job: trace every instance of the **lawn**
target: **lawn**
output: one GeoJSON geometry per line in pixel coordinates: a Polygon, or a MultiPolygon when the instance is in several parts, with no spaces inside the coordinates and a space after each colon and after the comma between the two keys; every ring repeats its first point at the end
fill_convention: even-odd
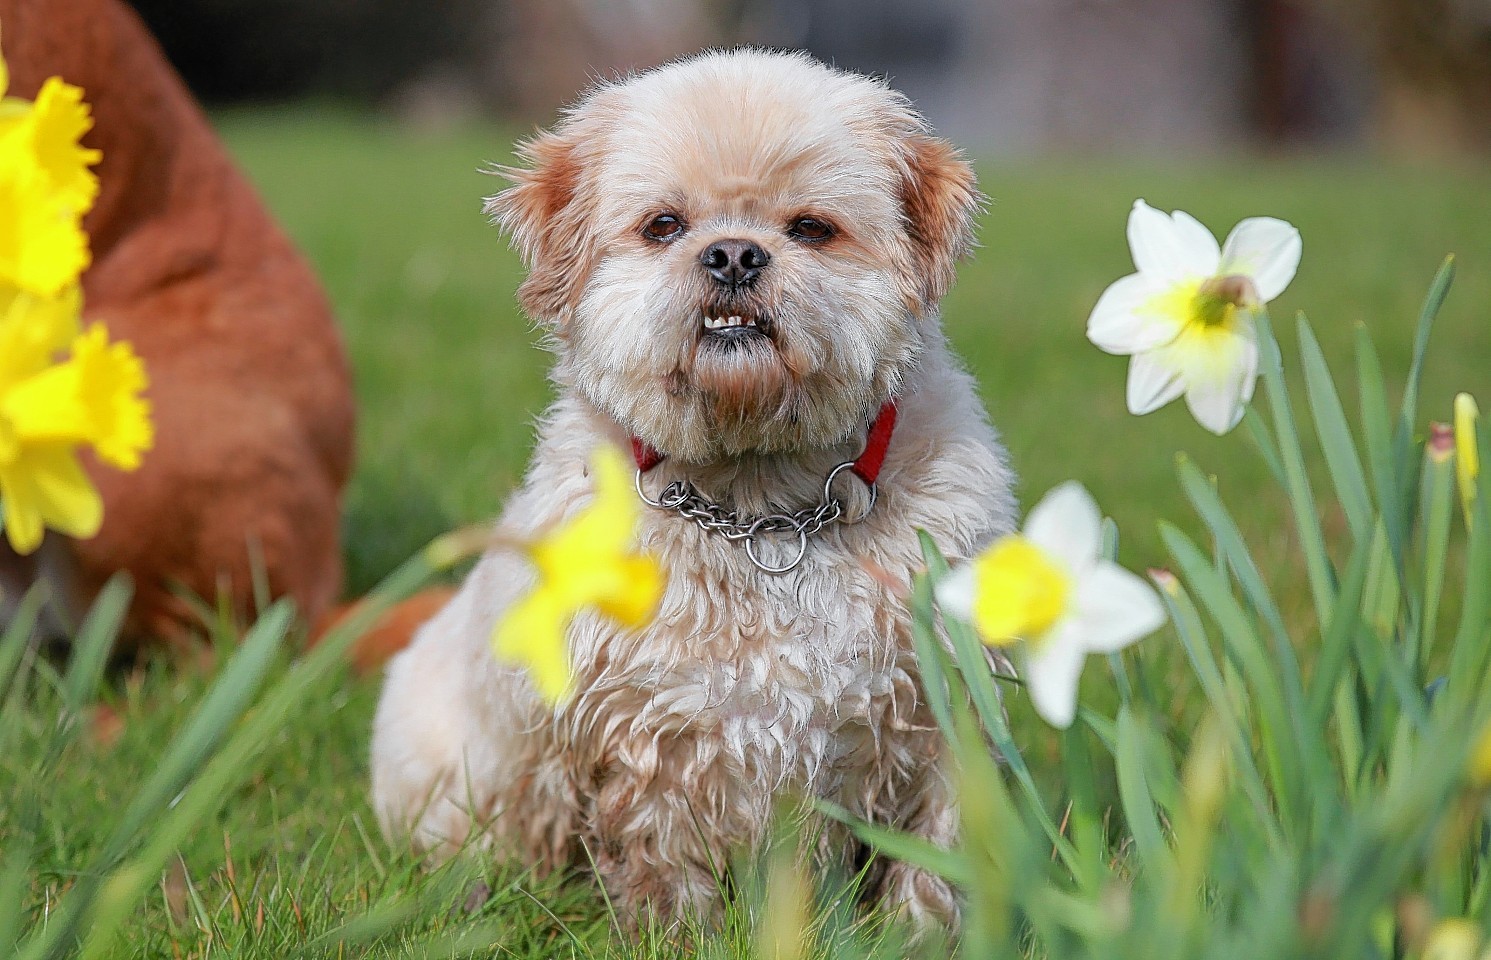
{"type": "MultiPolygon", "coordinates": [[[[1205,434],[1179,405],[1141,420],[1123,410],[1124,360],[1099,353],[1083,337],[1087,312],[1107,283],[1132,270],[1122,228],[1133,198],[1194,214],[1220,235],[1246,215],[1290,219],[1305,237],[1301,273],[1273,310],[1288,365],[1294,363],[1294,311],[1306,309],[1337,377],[1349,383],[1356,324],[1368,326],[1394,391],[1401,387],[1420,301],[1444,254],[1456,253],[1459,273],[1437,327],[1423,382],[1422,418],[1446,421],[1457,389],[1491,400],[1491,171],[1484,167],[1412,169],[1333,157],[1172,162],[981,163],[979,179],[991,202],[980,224],[980,245],[945,304],[944,324],[975,375],[1010,449],[1026,503],[1068,477],[1085,482],[1122,530],[1120,559],[1134,570],[1169,564],[1155,524],[1163,517],[1198,532],[1175,481],[1174,455],[1182,450],[1213,475],[1295,622],[1312,617],[1284,501],[1242,430],[1221,439],[1205,434]]],[[[327,110],[254,110],[219,117],[223,136],[322,277],[341,319],[357,380],[360,462],[347,497],[345,523],[350,592],[360,593],[440,531],[493,516],[521,474],[532,442],[532,422],[549,400],[545,356],[513,299],[521,272],[515,256],[481,214],[481,197],[499,186],[477,168],[508,158],[512,131],[495,127],[431,134],[327,110]]],[[[371,955],[425,955],[429,936],[496,942],[499,956],[631,956],[632,946],[613,938],[599,892],[585,879],[536,882],[516,868],[482,866],[490,900],[473,897],[469,865],[425,875],[379,837],[366,803],[366,738],[377,682],[339,674],[325,681],[270,746],[254,776],[226,800],[213,826],[192,836],[133,923],[117,955],[281,957],[327,933],[373,943],[371,955]],[[336,931],[372,905],[381,905],[375,926],[336,931]]],[[[154,661],[112,679],[103,696],[123,725],[98,718],[41,788],[31,907],[45,911],[104,844],[120,804],[201,695],[211,677],[154,661]]],[[[55,704],[45,696],[12,730],[0,730],[0,796],[21,798],[55,704]]],[[[1043,783],[1056,780],[1056,739],[1017,701],[1013,733],[1043,783]]],[[[1159,652],[1149,662],[1184,712],[1191,682],[1159,652]]],[[[0,849],[18,833],[20,803],[0,806],[0,849]]],[[[736,956],[735,938],[703,943],[705,955],[736,956]]],[[[1326,475],[1306,437],[1313,475],[1326,475]]],[[[1327,530],[1341,531],[1342,517],[1326,514],[1327,530]]],[[[670,955],[649,942],[636,955],[670,955]]],[[[1170,643],[1168,630],[1146,643],[1170,643]]]]}

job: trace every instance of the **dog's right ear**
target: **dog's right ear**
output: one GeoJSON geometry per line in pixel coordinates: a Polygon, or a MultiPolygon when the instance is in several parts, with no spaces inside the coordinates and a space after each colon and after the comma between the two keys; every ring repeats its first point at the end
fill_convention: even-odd
{"type": "Polygon", "coordinates": [[[579,154],[582,141],[570,125],[561,125],[558,129],[541,133],[518,146],[519,167],[496,167],[492,172],[510,179],[513,185],[486,200],[485,211],[510,235],[529,272],[518,291],[519,301],[532,318],[558,326],[574,310],[588,274],[593,242],[589,219],[583,211],[583,162],[579,154]]]}

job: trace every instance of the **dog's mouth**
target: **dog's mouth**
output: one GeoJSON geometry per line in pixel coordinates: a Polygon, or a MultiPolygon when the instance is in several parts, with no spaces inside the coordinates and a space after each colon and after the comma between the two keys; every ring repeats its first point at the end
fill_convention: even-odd
{"type": "Polygon", "coordinates": [[[770,339],[773,327],[770,318],[756,311],[743,310],[739,307],[707,307],[701,313],[699,323],[700,336],[703,341],[724,345],[749,342],[759,338],[770,339]]]}

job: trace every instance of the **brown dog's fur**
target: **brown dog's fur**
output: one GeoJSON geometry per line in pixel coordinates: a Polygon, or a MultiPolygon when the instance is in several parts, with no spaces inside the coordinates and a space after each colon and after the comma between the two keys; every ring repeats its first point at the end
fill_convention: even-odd
{"type": "Polygon", "coordinates": [[[252,613],[257,570],[274,596],[290,595],[308,620],[328,609],[340,590],[339,500],[352,463],[354,413],[347,360],[327,302],[309,268],[265,209],[136,15],[118,0],[0,0],[0,41],[11,70],[11,95],[29,98],[53,74],[82,87],[97,119],[84,144],[103,150],[98,202],[86,221],[94,262],[84,277],[85,322],[104,322],[113,337],[131,340],[147,364],[157,436],[139,471],[127,474],[85,463],[104,498],[104,526],[97,537],[86,541],[48,542],[38,560],[0,552],[0,580],[9,588],[44,575],[57,587],[73,617],[116,569],[131,572],[137,589],[127,628],[128,639],[184,636],[197,626],[188,594],[213,603],[226,596],[238,614],[252,613]]]}

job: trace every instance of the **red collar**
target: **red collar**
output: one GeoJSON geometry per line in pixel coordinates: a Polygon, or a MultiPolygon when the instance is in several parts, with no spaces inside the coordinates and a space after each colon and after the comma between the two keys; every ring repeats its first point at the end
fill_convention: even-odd
{"type": "MultiPolygon", "coordinates": [[[[882,467],[898,415],[897,399],[892,398],[884,403],[870,425],[865,446],[862,453],[853,462],[851,471],[867,485],[874,486],[882,467]]],[[[631,442],[633,456],[639,470],[644,473],[649,472],[665,459],[665,455],[658,451],[639,437],[633,436],[631,442]]]]}

